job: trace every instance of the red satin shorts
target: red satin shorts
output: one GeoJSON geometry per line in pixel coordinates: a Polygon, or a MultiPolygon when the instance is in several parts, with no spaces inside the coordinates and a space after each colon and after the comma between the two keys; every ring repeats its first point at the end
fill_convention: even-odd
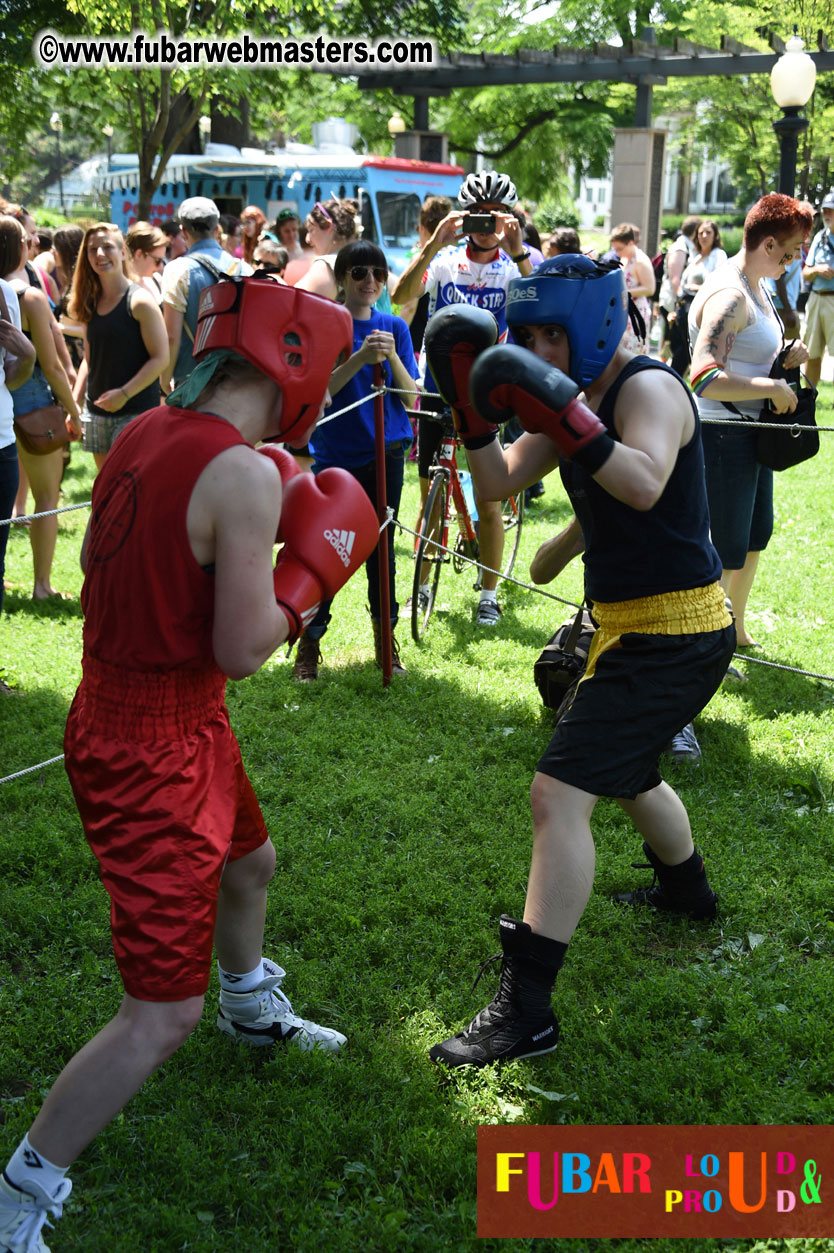
{"type": "Polygon", "coordinates": [[[225,679],[216,672],[134,676],[86,658],[83,679],[71,707],[65,734],[65,764],[89,845],[99,861],[102,881],[110,896],[113,951],[127,993],[139,1000],[170,1002],[205,994],[209,981],[219,885],[226,861],[244,857],[268,840],[263,816],[245,771],[224,703],[225,679]]]}

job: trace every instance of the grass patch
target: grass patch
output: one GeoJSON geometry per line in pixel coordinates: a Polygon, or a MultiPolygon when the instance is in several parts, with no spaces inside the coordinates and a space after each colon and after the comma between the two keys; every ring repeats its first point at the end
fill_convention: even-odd
{"type": "MultiPolygon", "coordinates": [[[[567,609],[530,591],[505,587],[501,625],[489,636],[476,632],[471,578],[443,571],[437,610],[422,645],[414,645],[404,622],[398,633],[407,676],[382,689],[360,575],[337,597],[318,684],[298,686],[282,653],[251,679],[229,686],[230,715],[279,855],[268,913],[266,951],[289,969],[288,992],[300,1010],[346,1031],[350,1045],[342,1058],[287,1054],[269,1058],[238,1049],[214,1029],[212,1003],[194,1036],[85,1153],[72,1172],[76,1187],[51,1244],[86,1253],[252,1250],[467,1250],[475,1248],[475,1138],[477,1123],[829,1123],[834,1112],[828,1056],[834,918],[831,837],[834,824],[834,684],[740,661],[748,683],[721,689],[698,723],[704,764],[664,769],[686,803],[723,906],[717,924],[698,924],[618,910],[610,895],[638,880],[639,841],[618,806],[601,801],[594,822],[598,853],[596,889],[559,979],[556,1000],[564,1037],[555,1055],[484,1074],[441,1075],[426,1060],[429,1045],[464,1024],[492,992],[469,989],[480,962],[497,949],[497,915],[522,909],[530,850],[529,784],[551,729],[532,682],[532,661],[567,609]]],[[[10,1153],[64,1062],[116,1010],[121,990],[109,950],[108,907],[60,764],[2,785],[0,851],[0,1142],[10,1153]]],[[[60,753],[64,721],[80,672],[79,550],[86,511],[61,518],[54,583],[74,599],[34,606],[28,536],[15,527],[10,538],[0,664],[16,692],[0,701],[2,776],[60,753]]],[[[776,478],[776,531],[751,596],[750,622],[768,660],[834,675],[832,566],[834,441],[824,434],[819,457],[776,478]]],[[[565,496],[554,478],[527,515],[517,573],[524,578],[533,552],[569,517],[565,496]]],[[[698,1248],[817,1253],[831,1241],[712,1241],[698,1248]]],[[[92,471],[77,452],[63,488],[67,503],[89,499],[92,471]]],[[[573,1253],[638,1250],[641,1240],[570,1240],[558,1244],[573,1253]]],[[[409,591],[411,539],[397,540],[400,600],[409,591]]],[[[409,465],[402,517],[410,525],[416,511],[416,470],[409,465]]],[[[552,589],[570,600],[581,594],[578,564],[552,589]]],[[[658,1253],[691,1248],[691,1242],[658,1240],[658,1253]]],[[[529,1240],[478,1245],[530,1250],[529,1240]]],[[[819,406],[825,422],[833,388],[826,386],[819,406]]]]}

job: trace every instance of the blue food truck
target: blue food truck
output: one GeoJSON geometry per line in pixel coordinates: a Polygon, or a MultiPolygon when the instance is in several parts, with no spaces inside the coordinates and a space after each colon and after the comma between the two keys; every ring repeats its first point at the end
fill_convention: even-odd
{"type": "MultiPolygon", "coordinates": [[[[427,194],[445,195],[454,200],[464,174],[461,166],[411,159],[365,155],[346,150],[338,152],[280,150],[268,153],[209,143],[205,155],[176,154],[170,158],[151,207],[150,220],[156,224],[175,215],[178,204],[189,196],[206,196],[215,201],[221,213],[239,215],[243,207],[253,203],[262,209],[270,223],[281,208],[294,208],[302,221],[316,201],[348,196],[359,200],[365,238],[381,244],[394,271],[402,270],[416,239],[419,210],[427,194]]],[[[138,164],[135,156],[114,154],[109,171],[100,179],[110,198],[111,220],[124,230],[138,219],[138,164]]]]}

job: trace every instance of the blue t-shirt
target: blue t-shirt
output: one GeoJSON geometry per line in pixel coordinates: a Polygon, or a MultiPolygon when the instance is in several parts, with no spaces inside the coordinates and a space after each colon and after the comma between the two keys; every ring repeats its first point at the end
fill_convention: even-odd
{"type": "MultiPolygon", "coordinates": [[[[803,264],[802,257],[797,257],[786,270],[784,275],[785,287],[789,303],[791,309],[796,310],[798,294],[800,290],[803,264]]],[[[782,310],[782,303],[777,293],[776,284],[777,280],[769,277],[765,277],[764,283],[772,298],[776,308],[782,310]]]]}
{"type": "MultiPolygon", "coordinates": [[[[375,458],[374,398],[372,394],[374,366],[369,364],[362,367],[332,398],[332,404],[309,442],[316,466],[336,466],[351,468],[366,464],[375,458]],[[369,398],[341,416],[328,421],[328,414],[339,410],[365,397],[369,398]]],[[[367,335],[378,329],[394,334],[397,355],[412,378],[417,378],[417,367],[408,326],[401,317],[372,309],[370,318],[363,320],[353,319],[353,353],[361,348],[367,335]]],[[[384,393],[385,446],[400,442],[406,447],[412,440],[412,429],[406,411],[406,405],[413,407],[413,397],[384,393]]],[[[391,366],[386,360],[383,364],[384,383],[393,386],[391,366]]]]}

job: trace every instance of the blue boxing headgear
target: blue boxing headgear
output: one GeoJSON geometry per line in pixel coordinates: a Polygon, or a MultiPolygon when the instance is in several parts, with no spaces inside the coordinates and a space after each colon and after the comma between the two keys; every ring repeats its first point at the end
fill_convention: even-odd
{"type": "Polygon", "coordinates": [[[544,261],[529,276],[511,280],[508,290],[506,320],[510,328],[525,325],[559,325],[565,330],[570,348],[570,377],[583,388],[596,380],[614,356],[628,322],[628,298],[623,269],[598,263],[583,254],[562,254],[544,261]]]}

